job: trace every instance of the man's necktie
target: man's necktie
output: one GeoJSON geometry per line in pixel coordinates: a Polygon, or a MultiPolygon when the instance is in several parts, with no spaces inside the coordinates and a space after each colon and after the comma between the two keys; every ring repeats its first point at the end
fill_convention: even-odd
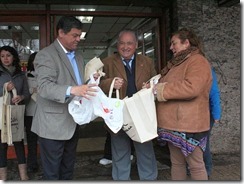
{"type": "Polygon", "coordinates": [[[76,80],[79,86],[80,85],[82,84],[82,81],[79,71],[75,58],[75,56],[74,51],[72,52],[68,52],[67,55],[69,59],[75,74],[76,80]]]}
{"type": "Polygon", "coordinates": [[[126,66],[130,73],[132,72],[131,69],[130,63],[129,65],[130,60],[124,60],[124,62],[126,65],[126,66]]]}

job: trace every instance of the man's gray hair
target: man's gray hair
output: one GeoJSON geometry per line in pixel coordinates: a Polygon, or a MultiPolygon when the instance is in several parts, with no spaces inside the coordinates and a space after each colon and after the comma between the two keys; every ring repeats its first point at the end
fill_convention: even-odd
{"type": "Polygon", "coordinates": [[[134,30],[130,29],[125,29],[119,32],[117,42],[118,42],[120,38],[122,35],[122,34],[126,33],[130,33],[135,37],[136,43],[138,41],[138,37],[136,32],[134,30]]]}

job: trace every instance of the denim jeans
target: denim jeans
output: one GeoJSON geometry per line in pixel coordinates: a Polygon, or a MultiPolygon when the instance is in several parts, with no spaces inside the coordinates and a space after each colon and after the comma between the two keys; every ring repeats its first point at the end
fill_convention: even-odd
{"type": "Polygon", "coordinates": [[[212,155],[210,149],[210,136],[212,128],[214,124],[214,121],[211,121],[210,124],[210,128],[207,142],[206,147],[206,149],[203,155],[205,166],[207,171],[207,175],[210,176],[212,171],[212,155]]]}

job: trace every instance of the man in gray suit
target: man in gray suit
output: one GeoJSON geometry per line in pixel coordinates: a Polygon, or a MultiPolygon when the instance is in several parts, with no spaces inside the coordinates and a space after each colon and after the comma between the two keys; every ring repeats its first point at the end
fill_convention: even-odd
{"type": "Polygon", "coordinates": [[[76,149],[79,137],[78,125],[74,121],[68,110],[68,104],[74,96],[81,96],[89,99],[89,95],[94,96],[96,91],[91,84],[86,85],[83,79],[84,65],[82,57],[76,50],[81,37],[82,23],[77,18],[70,16],[63,16],[59,21],[56,28],[57,32],[57,39],[52,44],[38,52],[35,59],[34,64],[37,77],[38,91],[36,111],[33,120],[32,131],[39,136],[39,140],[40,152],[44,175],[44,179],[51,180],[69,180],[73,178],[73,173],[76,153],[76,149]]]}

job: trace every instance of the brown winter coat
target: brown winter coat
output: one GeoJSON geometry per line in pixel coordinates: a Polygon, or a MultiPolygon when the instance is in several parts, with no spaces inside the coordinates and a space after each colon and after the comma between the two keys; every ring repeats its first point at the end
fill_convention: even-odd
{"type": "MultiPolygon", "coordinates": [[[[108,94],[110,87],[112,81],[114,77],[118,77],[123,78],[124,82],[123,86],[122,87],[119,91],[120,91],[120,98],[122,99],[127,96],[126,95],[127,83],[127,78],[125,68],[123,63],[119,54],[115,54],[106,58],[102,61],[104,64],[103,73],[104,71],[105,75],[102,79],[100,83],[100,86],[103,91],[107,94],[108,94]]],[[[139,90],[142,88],[143,82],[145,82],[149,80],[149,79],[157,74],[154,65],[153,61],[148,57],[141,55],[136,55],[136,58],[135,63],[136,61],[135,70],[135,81],[137,90],[139,90]]]]}
{"type": "Polygon", "coordinates": [[[188,55],[186,60],[182,63],[178,65],[173,66],[165,76],[161,78],[160,82],[157,87],[157,97],[158,101],[157,105],[157,109],[158,127],[166,129],[171,130],[182,132],[189,132],[194,133],[201,132],[209,130],[210,126],[209,103],[209,93],[211,86],[212,81],[211,68],[209,63],[206,58],[196,52],[194,52],[188,55]]]}

